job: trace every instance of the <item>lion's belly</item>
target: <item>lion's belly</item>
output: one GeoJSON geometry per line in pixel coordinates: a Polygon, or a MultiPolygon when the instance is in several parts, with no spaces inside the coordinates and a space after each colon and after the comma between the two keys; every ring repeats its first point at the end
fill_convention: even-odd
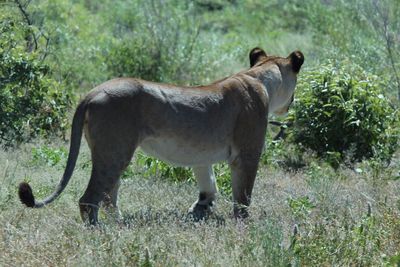
{"type": "Polygon", "coordinates": [[[186,140],[178,140],[171,138],[153,138],[144,140],[140,145],[140,147],[145,153],[149,155],[178,166],[195,166],[208,165],[228,159],[229,155],[229,145],[212,142],[206,143],[190,142],[186,140]]]}

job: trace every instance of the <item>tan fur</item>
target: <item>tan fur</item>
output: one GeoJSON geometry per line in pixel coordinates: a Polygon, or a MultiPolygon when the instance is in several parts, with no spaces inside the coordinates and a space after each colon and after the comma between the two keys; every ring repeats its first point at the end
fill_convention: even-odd
{"type": "Polygon", "coordinates": [[[104,83],[93,89],[80,104],[74,117],[73,124],[70,153],[65,173],[55,193],[43,202],[36,202],[31,194],[29,184],[20,184],[20,199],[29,206],[40,207],[52,202],[65,187],[72,173],[79,150],[81,135],[83,130],[91,151],[93,167],[89,185],[79,202],[82,218],[93,224],[97,223],[98,206],[101,202],[112,212],[118,215],[117,200],[119,177],[130,161],[136,148],[140,147],[149,154],[176,165],[193,167],[199,183],[200,192],[199,200],[194,203],[190,210],[196,217],[204,217],[211,207],[215,199],[216,189],[212,168],[213,163],[224,161],[228,162],[232,171],[232,185],[235,217],[246,217],[259,160],[263,147],[269,112],[287,111],[293,97],[297,74],[303,62],[303,55],[298,51],[294,52],[287,58],[267,56],[263,50],[256,48],[250,54],[251,68],[206,86],[192,87],[175,86],[128,78],[115,79],[104,83]]]}

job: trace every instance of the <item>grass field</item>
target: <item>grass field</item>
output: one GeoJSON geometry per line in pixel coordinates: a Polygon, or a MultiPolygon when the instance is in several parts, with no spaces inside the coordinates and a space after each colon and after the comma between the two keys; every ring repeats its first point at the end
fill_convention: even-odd
{"type": "Polygon", "coordinates": [[[62,175],[66,144],[61,149],[54,142],[49,148],[54,154],[39,154],[37,148],[44,148],[43,144],[27,144],[14,151],[0,151],[0,266],[231,266],[309,266],[344,265],[361,266],[398,265],[400,256],[400,186],[395,167],[389,167],[383,170],[375,170],[365,163],[356,171],[346,169],[334,170],[314,163],[305,169],[295,172],[287,172],[277,168],[261,166],[257,177],[251,209],[251,216],[248,220],[237,222],[231,218],[232,204],[229,196],[220,194],[214,214],[206,222],[193,222],[186,215],[187,209],[197,197],[196,185],[192,183],[175,183],[155,177],[141,178],[141,166],[133,166],[138,171],[123,179],[119,201],[124,220],[119,224],[107,221],[105,214],[101,213],[102,225],[95,228],[88,228],[81,222],[77,203],[89,179],[89,154],[86,144],[83,148],[74,174],[69,185],[60,198],[46,208],[33,210],[23,207],[17,197],[17,184],[23,180],[29,180],[38,199],[50,193],[62,175]]]}

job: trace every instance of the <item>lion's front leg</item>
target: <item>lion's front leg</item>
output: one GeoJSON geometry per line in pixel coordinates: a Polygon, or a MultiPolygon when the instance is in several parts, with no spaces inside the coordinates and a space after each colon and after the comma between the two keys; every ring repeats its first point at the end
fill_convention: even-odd
{"type": "Polygon", "coordinates": [[[208,216],[212,212],[212,208],[214,204],[216,197],[217,190],[215,178],[211,164],[210,166],[194,167],[193,171],[197,180],[200,193],[199,192],[199,197],[197,201],[193,203],[193,204],[189,210],[189,212],[195,219],[199,220],[204,218],[208,216]]]}
{"type": "Polygon", "coordinates": [[[231,178],[234,207],[234,218],[244,218],[248,217],[248,208],[251,202],[251,197],[255,179],[257,172],[260,153],[259,151],[252,151],[254,152],[247,151],[238,156],[235,160],[230,163],[231,173],[232,178],[231,178]]]}

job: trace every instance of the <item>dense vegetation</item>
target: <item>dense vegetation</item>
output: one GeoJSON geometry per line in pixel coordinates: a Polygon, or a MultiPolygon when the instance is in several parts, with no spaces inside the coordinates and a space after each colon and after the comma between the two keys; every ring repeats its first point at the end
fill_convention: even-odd
{"type": "MultiPolygon", "coordinates": [[[[397,0],[333,0],[329,1],[275,0],[209,0],[205,1],[175,0],[51,0],[5,0],[0,3],[0,145],[9,149],[1,155],[0,181],[5,184],[0,190],[0,221],[4,226],[0,231],[0,252],[0,265],[11,265],[10,258],[22,264],[11,245],[18,246],[19,238],[31,238],[42,245],[23,244],[26,249],[37,255],[51,249],[44,262],[49,265],[84,265],[89,262],[69,254],[80,249],[84,253],[100,245],[102,250],[90,255],[100,264],[129,265],[192,265],[199,262],[185,259],[185,255],[198,256],[202,248],[193,246],[187,242],[167,244],[167,239],[160,239],[165,246],[154,244],[151,227],[158,228],[156,234],[179,237],[183,231],[183,239],[198,242],[206,247],[219,242],[224,243],[208,256],[199,257],[201,265],[311,265],[394,265],[400,263],[400,215],[398,146],[399,142],[400,60],[400,6],[397,0]],[[248,226],[229,222],[221,228],[218,217],[207,225],[189,224],[183,217],[183,210],[169,210],[160,194],[149,193],[160,205],[145,203],[158,210],[154,212],[129,205],[130,213],[140,209],[143,214],[127,215],[127,224],[135,228],[135,239],[128,242],[130,229],[119,230],[117,226],[80,236],[79,220],[74,204],[84,188],[76,182],[63,202],[43,216],[58,212],[61,228],[42,229],[38,223],[48,223],[39,213],[35,213],[35,231],[45,233],[42,238],[29,234],[28,214],[16,212],[15,184],[21,179],[30,180],[37,184],[39,197],[47,195],[60,174],[67,155],[66,144],[54,146],[54,141],[68,133],[70,116],[80,96],[101,82],[115,77],[130,76],[156,81],[190,85],[207,83],[248,67],[248,53],[255,45],[264,48],[267,53],[285,56],[297,48],[304,53],[306,60],[299,77],[295,103],[287,120],[286,139],[272,141],[269,133],[266,139],[266,150],[262,156],[260,173],[273,177],[272,185],[277,191],[270,189],[268,179],[262,179],[259,186],[272,197],[266,197],[264,191],[256,192],[254,219],[248,226]],[[206,228],[213,241],[203,241],[190,236],[190,231],[205,237],[206,228]],[[68,205],[73,220],[61,221],[64,213],[62,205],[68,205]],[[50,238],[61,231],[63,235],[62,241],[50,238]],[[195,250],[182,256],[179,251],[189,248],[195,250]],[[171,232],[167,231],[171,225],[178,225],[171,232]],[[56,246],[66,248],[65,255],[56,246]],[[223,257],[217,261],[212,260],[215,255],[223,257]],[[112,235],[122,235],[119,242],[112,235]],[[166,251],[175,255],[169,260],[166,251]],[[289,185],[287,179],[300,187],[289,185]],[[34,176],[37,171],[44,177],[34,176]]],[[[192,191],[194,178],[188,168],[173,168],[162,162],[139,154],[122,176],[125,186],[142,186],[137,176],[145,177],[146,187],[153,189],[160,182],[172,199],[186,190],[192,191]],[[172,189],[171,183],[179,185],[178,189],[172,189]],[[154,177],[163,178],[158,183],[154,177]]],[[[215,167],[221,198],[230,201],[230,174],[227,165],[221,164],[215,167]]],[[[78,172],[88,177],[89,156],[86,150],[78,163],[78,172]]],[[[185,209],[191,196],[184,194],[186,200],[176,205],[185,209]]],[[[26,265],[38,265],[37,259],[26,254],[31,260],[26,265]]],[[[140,189],[135,191],[140,206],[140,189]]],[[[224,210],[231,209],[224,203],[224,210]]]]}
{"type": "Polygon", "coordinates": [[[0,46],[0,142],[7,146],[27,140],[38,135],[47,136],[51,133],[63,134],[67,127],[67,123],[65,115],[71,104],[71,92],[51,76],[51,68],[42,60],[44,59],[40,53],[31,48],[32,42],[25,40],[33,34],[28,26],[18,21],[14,21],[6,18],[0,22],[0,33],[1,33],[0,46]],[[32,49],[31,53],[26,51],[32,49]]]}
{"type": "Polygon", "coordinates": [[[337,165],[347,159],[349,163],[373,157],[389,162],[397,148],[399,133],[398,121],[399,115],[397,111],[385,97],[382,88],[385,84],[379,77],[370,74],[354,63],[344,62],[332,62],[328,64],[321,64],[313,70],[309,70],[298,86],[299,91],[296,95],[298,101],[293,110],[292,122],[294,126],[292,130],[294,142],[303,148],[307,148],[316,152],[319,157],[326,157],[333,165],[337,165]]]}

